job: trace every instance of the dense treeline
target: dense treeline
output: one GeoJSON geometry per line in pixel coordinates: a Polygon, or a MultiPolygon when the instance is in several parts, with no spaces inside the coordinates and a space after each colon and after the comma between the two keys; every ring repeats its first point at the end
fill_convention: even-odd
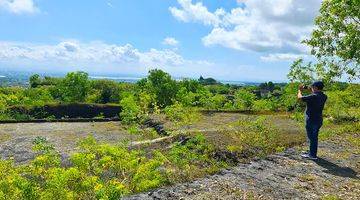
{"type": "MultiPolygon", "coordinates": [[[[62,104],[67,103],[84,103],[115,104],[122,106],[122,112],[118,114],[126,122],[130,123],[135,122],[150,113],[162,112],[176,114],[181,118],[181,114],[196,109],[227,110],[260,111],[301,111],[305,106],[297,101],[295,94],[300,83],[295,82],[286,84],[275,84],[271,82],[263,83],[258,86],[238,86],[219,83],[210,78],[205,79],[201,76],[199,80],[186,79],[179,81],[174,80],[168,73],[156,69],[150,71],[147,77],[140,80],[136,83],[120,83],[109,80],[90,80],[86,72],[70,72],[64,78],[42,77],[36,74],[30,77],[30,88],[10,87],[0,88],[0,111],[2,119],[17,119],[30,118],[21,114],[14,114],[7,111],[12,106],[23,106],[27,107],[62,104]]],[[[326,92],[330,97],[325,110],[325,116],[337,119],[359,119],[359,98],[360,85],[338,82],[327,83],[326,92]]]]}

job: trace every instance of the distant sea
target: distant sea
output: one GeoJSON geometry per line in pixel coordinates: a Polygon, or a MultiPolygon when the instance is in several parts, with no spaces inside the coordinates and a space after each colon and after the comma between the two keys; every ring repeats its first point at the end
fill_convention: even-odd
{"type": "MultiPolygon", "coordinates": [[[[7,81],[11,86],[11,84],[18,85],[27,85],[29,77],[36,72],[30,72],[12,71],[0,70],[0,78],[2,81],[7,80],[7,81]]],[[[117,82],[120,82],[135,83],[141,79],[146,77],[144,76],[138,75],[140,76],[132,75],[120,75],[122,74],[114,75],[92,74],[90,74],[89,77],[91,79],[106,79],[113,80],[117,82]]],[[[226,80],[217,80],[220,82],[224,84],[237,85],[241,86],[248,85],[258,85],[261,83],[254,81],[246,81],[226,80]]],[[[40,73],[41,76],[46,76],[63,77],[66,75],[63,73],[40,73]]],[[[173,77],[178,81],[182,80],[187,77],[173,77]]],[[[196,78],[189,78],[192,79],[198,79],[196,78]]]]}
{"type": "Polygon", "coordinates": [[[118,77],[104,76],[89,76],[90,79],[106,79],[113,80],[119,82],[135,83],[142,78],[138,77],[120,77],[122,76],[118,77]]]}
{"type": "MultiPolygon", "coordinates": [[[[92,79],[106,79],[113,80],[119,82],[135,83],[144,77],[135,77],[117,76],[88,76],[92,79]]],[[[232,81],[220,80],[218,81],[224,84],[237,85],[241,86],[248,85],[259,85],[259,83],[255,82],[250,82],[236,81],[232,81]]],[[[180,81],[181,80],[185,78],[176,78],[176,80],[180,81]]]]}

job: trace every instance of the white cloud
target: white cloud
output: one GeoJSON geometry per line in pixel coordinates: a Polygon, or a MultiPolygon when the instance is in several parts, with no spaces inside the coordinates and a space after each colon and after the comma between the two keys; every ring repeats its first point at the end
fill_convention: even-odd
{"type": "Polygon", "coordinates": [[[212,26],[212,30],[202,38],[203,45],[208,46],[217,45],[238,50],[247,50],[265,53],[280,54],[304,54],[308,53],[307,47],[300,42],[309,35],[313,27],[313,21],[318,12],[322,0],[245,0],[238,1],[239,5],[228,12],[219,7],[215,12],[211,12],[200,2],[194,3],[190,0],[177,0],[181,8],[170,7],[170,11],[175,18],[185,22],[196,22],[212,26]]]}
{"type": "Polygon", "coordinates": [[[214,13],[209,12],[207,8],[200,2],[194,4],[193,5],[192,0],[178,0],[178,2],[181,6],[181,9],[174,7],[170,7],[169,9],[173,16],[177,19],[184,22],[200,22],[204,24],[205,25],[210,25],[217,26],[221,21],[219,17],[223,12],[222,8],[218,10],[214,13]]]}
{"type": "Polygon", "coordinates": [[[32,14],[38,12],[39,10],[36,6],[33,0],[0,0],[0,9],[3,9],[15,14],[20,14],[27,13],[32,14]]]}
{"type": "Polygon", "coordinates": [[[11,65],[16,66],[20,65],[31,66],[37,65],[68,66],[88,66],[87,70],[92,71],[91,67],[101,66],[104,67],[122,67],[131,69],[131,67],[137,67],[130,71],[144,70],[150,68],[161,68],[166,69],[188,67],[195,65],[210,66],[212,63],[200,60],[189,60],[184,58],[174,50],[165,49],[165,50],[150,49],[149,51],[141,51],[128,44],[123,45],[107,44],[103,42],[97,41],[86,43],[82,43],[78,41],[70,40],[51,45],[45,45],[28,43],[8,42],[0,41],[0,63],[4,65],[11,65]]]}
{"type": "Polygon", "coordinates": [[[279,61],[293,61],[300,58],[304,58],[309,57],[308,55],[304,54],[299,54],[283,53],[284,54],[279,53],[277,54],[270,54],[265,56],[261,56],[260,59],[264,61],[270,62],[279,61]]]}
{"type": "Polygon", "coordinates": [[[173,46],[177,46],[179,44],[179,40],[178,42],[175,38],[170,37],[166,37],[163,41],[162,43],[165,45],[173,46]]]}

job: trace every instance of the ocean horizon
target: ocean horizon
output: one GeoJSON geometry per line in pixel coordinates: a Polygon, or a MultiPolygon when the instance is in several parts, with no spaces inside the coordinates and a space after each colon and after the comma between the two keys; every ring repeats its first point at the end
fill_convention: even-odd
{"type": "MultiPolygon", "coordinates": [[[[141,79],[146,77],[147,76],[135,75],[128,74],[126,75],[115,75],[89,74],[89,78],[92,79],[106,79],[115,81],[120,82],[135,83],[141,79]]],[[[14,79],[28,80],[29,77],[36,72],[30,72],[8,71],[4,71],[6,72],[0,74],[0,78],[3,79],[3,78],[14,79]]],[[[253,81],[231,80],[215,79],[217,78],[214,79],[223,84],[237,85],[241,86],[248,85],[258,85],[263,82],[266,82],[264,81],[259,81],[255,80],[253,81]]],[[[46,73],[37,73],[41,75],[39,76],[44,76],[63,77],[67,74],[63,73],[48,73],[44,72],[46,73]]],[[[198,80],[198,78],[188,77],[173,77],[174,80],[180,81],[184,79],[187,79],[198,80]]],[[[279,83],[284,81],[273,81],[279,83]]]]}

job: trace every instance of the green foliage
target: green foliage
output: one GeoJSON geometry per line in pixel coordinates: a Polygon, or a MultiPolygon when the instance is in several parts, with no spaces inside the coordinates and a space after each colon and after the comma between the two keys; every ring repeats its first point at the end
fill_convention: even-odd
{"type": "Polygon", "coordinates": [[[122,110],[120,114],[120,116],[123,122],[129,124],[133,123],[140,119],[141,115],[141,108],[137,103],[134,96],[131,94],[124,98],[120,101],[120,105],[122,110]]]}
{"type": "Polygon", "coordinates": [[[174,182],[190,180],[194,178],[202,176],[209,173],[213,173],[219,170],[219,168],[227,166],[224,162],[219,162],[212,157],[215,151],[214,146],[207,142],[205,136],[198,133],[195,137],[191,138],[184,144],[178,143],[175,146],[174,145],[166,156],[168,172],[167,176],[168,176],[170,182],[174,182]]]}
{"type": "Polygon", "coordinates": [[[185,107],[181,104],[177,102],[174,103],[174,104],[165,108],[164,111],[166,115],[166,117],[172,121],[173,121],[180,124],[189,124],[194,123],[200,119],[200,115],[197,111],[192,108],[188,107],[185,107]]]}
{"type": "Polygon", "coordinates": [[[276,111],[280,108],[279,107],[277,100],[278,99],[272,98],[268,99],[263,99],[255,100],[254,102],[253,109],[257,111],[276,111]]]}
{"type": "Polygon", "coordinates": [[[89,87],[88,74],[84,72],[72,72],[67,74],[65,78],[60,82],[59,87],[59,92],[60,90],[62,100],[66,102],[84,102],[89,90],[89,87]]]}
{"type": "Polygon", "coordinates": [[[275,84],[273,82],[269,81],[269,82],[262,83],[259,85],[259,89],[263,89],[267,90],[271,92],[274,91],[275,87],[275,84]]]}
{"type": "MultiPolygon", "coordinates": [[[[281,84],[269,82],[263,83],[258,86],[233,86],[221,84],[207,85],[205,86],[196,80],[185,79],[178,82],[172,79],[170,75],[160,70],[151,70],[147,78],[142,79],[135,84],[127,83],[119,83],[109,80],[88,80],[88,75],[83,72],[76,72],[70,73],[64,78],[41,77],[37,75],[31,76],[32,87],[28,88],[12,87],[0,88],[0,119],[9,119],[24,120],[36,118],[47,117],[44,113],[32,113],[22,112],[12,113],[9,107],[22,105],[26,108],[36,106],[42,106],[66,102],[119,103],[124,109],[120,115],[125,123],[134,124],[147,115],[165,112],[168,118],[178,123],[189,123],[198,118],[192,113],[193,108],[216,110],[234,110],[232,109],[263,111],[278,111],[282,110],[300,112],[305,108],[305,104],[298,101],[296,95],[300,82],[308,84],[313,80],[322,76],[320,65],[304,64],[302,60],[297,60],[293,65],[288,77],[294,82],[287,84],[281,84]],[[179,110],[191,113],[185,114],[179,110]]],[[[327,82],[325,90],[329,97],[324,113],[329,119],[340,120],[358,120],[360,111],[358,101],[359,85],[332,81],[323,76],[327,82]]]]}
{"type": "Polygon", "coordinates": [[[244,89],[241,89],[235,92],[234,107],[237,109],[247,110],[251,110],[253,106],[256,96],[252,93],[244,89]]]}
{"type": "Polygon", "coordinates": [[[61,80],[61,78],[51,77],[45,76],[43,79],[39,74],[35,74],[31,76],[30,75],[29,81],[30,87],[33,88],[44,86],[54,86],[58,85],[61,80]]]}
{"type": "Polygon", "coordinates": [[[322,2],[322,5],[320,9],[320,15],[315,20],[315,28],[310,39],[305,41],[312,49],[312,54],[315,55],[323,66],[323,71],[331,77],[338,77],[345,73],[351,78],[359,78],[360,72],[359,68],[360,58],[360,53],[359,49],[360,43],[360,1],[356,0],[327,0],[322,2]]]}
{"type": "Polygon", "coordinates": [[[238,121],[233,124],[242,127],[242,129],[233,133],[226,133],[232,135],[233,140],[231,144],[236,146],[236,148],[230,146],[232,151],[236,151],[240,153],[245,153],[258,156],[263,156],[276,151],[283,147],[283,142],[284,138],[280,138],[282,137],[274,127],[267,123],[266,117],[262,116],[254,120],[252,119],[243,119],[238,121]]]}
{"type": "Polygon", "coordinates": [[[300,83],[308,85],[315,80],[321,80],[327,85],[333,84],[337,79],[341,77],[341,73],[338,72],[333,70],[331,71],[326,71],[328,70],[323,63],[318,63],[314,64],[311,62],[309,62],[305,64],[302,59],[297,59],[299,60],[294,61],[287,76],[291,82],[300,82],[300,83]]]}
{"type": "Polygon", "coordinates": [[[212,109],[218,109],[216,110],[223,108],[223,106],[224,106],[226,102],[226,98],[225,96],[220,94],[215,94],[217,95],[212,96],[209,100],[211,104],[210,105],[209,107],[212,109]]]}
{"type": "Polygon", "coordinates": [[[306,64],[308,65],[303,65],[303,59],[299,59],[295,61],[294,61],[287,76],[291,82],[299,82],[303,84],[310,84],[315,79],[314,75],[315,71],[312,64],[310,63],[306,64]]]}
{"type": "Polygon", "coordinates": [[[54,98],[51,95],[49,91],[43,88],[32,88],[23,91],[23,95],[20,104],[24,105],[35,106],[43,106],[43,105],[56,102],[54,98]]]}
{"type": "Polygon", "coordinates": [[[140,110],[141,108],[141,113],[144,115],[148,114],[150,109],[153,107],[155,103],[154,96],[151,95],[145,92],[141,92],[138,97],[139,104],[140,110]]]}
{"type": "Polygon", "coordinates": [[[39,75],[37,74],[32,75],[29,79],[30,87],[32,88],[36,88],[39,84],[40,86],[41,80],[41,79],[39,75]]]}
{"type": "Polygon", "coordinates": [[[213,95],[209,90],[203,89],[205,90],[200,90],[198,93],[199,105],[207,109],[213,109],[217,110],[222,109],[227,102],[228,102],[225,96],[221,94],[217,94],[213,95]]]}
{"type": "Polygon", "coordinates": [[[27,89],[19,88],[7,88],[1,91],[0,92],[0,101],[1,103],[4,107],[17,105],[36,106],[41,106],[45,104],[46,103],[50,103],[55,101],[52,97],[48,90],[41,88],[31,88],[27,89]]]}
{"type": "Polygon", "coordinates": [[[283,90],[283,93],[280,98],[280,102],[284,108],[288,111],[293,111],[293,110],[297,111],[300,107],[301,105],[296,96],[300,83],[290,83],[286,85],[283,90]]]}
{"type": "Polygon", "coordinates": [[[324,114],[330,117],[334,120],[336,121],[351,120],[359,120],[360,118],[360,104],[358,99],[360,98],[360,86],[356,84],[352,84],[346,89],[342,91],[331,91],[327,92],[328,98],[326,105],[325,104],[324,114]]]}
{"type": "Polygon", "coordinates": [[[215,94],[229,94],[230,92],[230,87],[226,85],[220,84],[216,84],[218,85],[209,85],[205,87],[212,93],[215,94]]]}
{"type": "Polygon", "coordinates": [[[104,104],[109,103],[117,103],[119,102],[120,94],[120,89],[119,85],[115,82],[110,80],[92,80],[90,83],[91,92],[89,93],[94,94],[95,94],[92,101],[94,103],[100,103],[104,104]]]}
{"type": "Polygon", "coordinates": [[[202,92],[202,91],[206,90],[205,89],[198,81],[185,79],[179,82],[179,89],[176,95],[176,100],[186,106],[199,106],[200,104],[199,100],[200,100],[202,92]]]}
{"type": "Polygon", "coordinates": [[[213,146],[208,143],[203,135],[196,135],[184,144],[178,143],[170,149],[168,153],[163,154],[157,151],[152,154],[152,158],[145,157],[143,153],[139,151],[130,151],[124,146],[117,146],[105,144],[98,144],[93,137],[89,137],[79,142],[79,152],[72,154],[69,160],[70,164],[65,167],[60,164],[60,156],[49,142],[45,138],[39,137],[33,141],[34,146],[33,149],[37,152],[37,156],[30,163],[21,165],[14,165],[12,161],[0,160],[0,199],[99,199],[118,199],[129,194],[146,191],[163,185],[170,182],[190,179],[201,176],[208,173],[217,171],[220,167],[224,167],[226,164],[217,162],[211,156],[214,151],[213,146]],[[160,170],[165,166],[167,170],[160,170]]]}
{"type": "Polygon", "coordinates": [[[125,147],[97,144],[94,138],[88,138],[80,142],[81,152],[73,154],[70,158],[71,166],[65,167],[60,167],[60,156],[44,138],[37,138],[34,142],[34,149],[39,153],[31,163],[22,165],[15,165],[10,161],[0,160],[0,199],[81,199],[118,199],[128,194],[132,193],[145,191],[160,186],[165,183],[166,179],[159,169],[163,164],[162,159],[155,158],[151,159],[145,158],[139,151],[129,151],[125,147]]]}
{"type": "Polygon", "coordinates": [[[199,94],[197,93],[189,92],[185,87],[181,87],[178,92],[176,96],[177,101],[178,101],[182,104],[186,106],[194,106],[198,105],[198,103],[197,99],[199,99],[199,94]]]}
{"type": "Polygon", "coordinates": [[[203,135],[199,134],[192,138],[188,140],[185,145],[178,144],[176,145],[170,150],[168,159],[173,163],[179,166],[184,166],[190,164],[198,163],[210,160],[208,156],[210,152],[214,150],[212,146],[207,143],[205,138],[203,135]]]}
{"type": "Polygon", "coordinates": [[[200,78],[198,80],[201,84],[206,85],[214,85],[219,83],[215,80],[216,79],[209,77],[211,78],[203,78],[201,75],[200,78]]]}
{"type": "Polygon", "coordinates": [[[152,70],[150,70],[147,79],[147,86],[148,90],[155,95],[157,105],[161,107],[165,107],[172,104],[174,100],[178,90],[178,86],[175,80],[173,80],[169,74],[164,72],[164,71],[156,69],[152,70]]]}

